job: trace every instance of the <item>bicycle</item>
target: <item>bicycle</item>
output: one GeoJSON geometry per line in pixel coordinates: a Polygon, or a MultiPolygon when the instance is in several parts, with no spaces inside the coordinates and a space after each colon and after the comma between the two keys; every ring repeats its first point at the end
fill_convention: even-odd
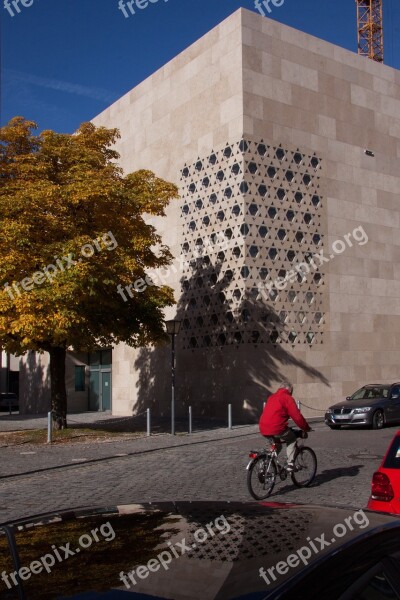
{"type": "MultiPolygon", "coordinates": [[[[286,479],[289,473],[286,466],[279,462],[277,449],[279,444],[272,435],[269,439],[270,443],[270,448],[266,448],[261,451],[250,451],[249,456],[251,459],[247,466],[247,483],[248,489],[253,498],[257,500],[262,500],[268,497],[272,493],[278,474],[282,481],[286,479]]],[[[303,431],[292,428],[297,437],[293,471],[290,471],[292,482],[298,487],[307,487],[314,481],[317,468],[317,460],[315,452],[309,447],[304,445],[302,441],[303,431]]]]}

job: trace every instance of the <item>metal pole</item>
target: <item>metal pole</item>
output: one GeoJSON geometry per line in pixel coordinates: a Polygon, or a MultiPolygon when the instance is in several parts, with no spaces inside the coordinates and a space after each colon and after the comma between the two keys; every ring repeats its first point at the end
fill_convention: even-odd
{"type": "Polygon", "coordinates": [[[172,358],[171,356],[172,362],[172,384],[171,407],[171,435],[175,435],[175,335],[173,332],[172,337],[172,347],[171,345],[172,353],[172,358]]]}
{"type": "Polygon", "coordinates": [[[7,367],[6,372],[6,391],[9,392],[10,392],[10,372],[11,364],[10,355],[8,352],[6,355],[6,363],[7,367]]]}
{"type": "Polygon", "coordinates": [[[264,400],[263,405],[263,411],[265,408],[266,402],[264,400]]]}
{"type": "Polygon", "coordinates": [[[3,374],[3,363],[2,365],[3,357],[3,351],[1,347],[0,348],[0,393],[2,393],[3,374]]]}
{"type": "Polygon", "coordinates": [[[151,421],[150,408],[148,408],[146,412],[147,412],[147,436],[149,437],[151,434],[151,421]]]}
{"type": "Polygon", "coordinates": [[[230,403],[228,406],[228,427],[231,431],[232,427],[232,406],[230,403]]]}
{"type": "Polygon", "coordinates": [[[52,411],[48,412],[48,424],[47,439],[47,443],[52,443],[52,411]]]}
{"type": "Polygon", "coordinates": [[[192,434],[192,408],[193,407],[189,406],[189,434],[192,434]]]}
{"type": "Polygon", "coordinates": [[[300,411],[301,409],[301,401],[299,400],[297,400],[297,406],[300,411]]]}

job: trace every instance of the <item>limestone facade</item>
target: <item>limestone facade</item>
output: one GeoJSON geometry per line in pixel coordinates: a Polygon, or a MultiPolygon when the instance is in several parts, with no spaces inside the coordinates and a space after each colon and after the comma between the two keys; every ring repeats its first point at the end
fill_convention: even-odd
{"type": "MultiPolygon", "coordinates": [[[[295,396],[310,408],[303,411],[308,416],[322,415],[322,410],[366,383],[400,381],[400,350],[397,336],[400,331],[399,200],[400,178],[400,72],[248,11],[240,9],[94,119],[96,125],[119,128],[122,136],[117,145],[125,173],[145,167],[180,186],[181,198],[169,207],[166,218],[153,220],[176,259],[165,279],[174,289],[177,306],[165,316],[182,320],[182,329],[177,338],[177,412],[184,413],[191,404],[196,415],[223,416],[230,402],[237,417],[256,418],[265,399],[283,376],[295,382],[295,396]]],[[[150,406],[159,414],[168,415],[170,398],[170,348],[134,350],[120,344],[112,353],[112,409],[114,414],[135,414],[150,406]]]]}

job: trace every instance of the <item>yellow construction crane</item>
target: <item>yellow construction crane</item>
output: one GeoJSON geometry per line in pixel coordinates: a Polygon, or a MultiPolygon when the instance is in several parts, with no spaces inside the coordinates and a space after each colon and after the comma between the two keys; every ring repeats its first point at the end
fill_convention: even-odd
{"type": "Polygon", "coordinates": [[[383,62],[384,55],[383,36],[383,0],[356,0],[357,7],[358,27],[358,53],[371,59],[378,62],[383,62]]]}

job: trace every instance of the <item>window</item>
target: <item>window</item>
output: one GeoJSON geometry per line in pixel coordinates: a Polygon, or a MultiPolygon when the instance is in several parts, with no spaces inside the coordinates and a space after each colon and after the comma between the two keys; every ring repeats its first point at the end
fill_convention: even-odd
{"type": "Polygon", "coordinates": [[[384,464],[384,468],[395,469],[400,469],[400,436],[396,436],[390,448],[388,453],[384,464]]]}
{"type": "Polygon", "coordinates": [[[356,600],[387,600],[391,599],[395,600],[399,597],[390,583],[386,574],[382,569],[373,576],[365,587],[354,596],[352,597],[356,600]]]}
{"type": "Polygon", "coordinates": [[[389,393],[389,388],[385,387],[363,387],[352,395],[351,398],[352,400],[367,399],[372,399],[387,398],[389,393]]]}
{"type": "Polygon", "coordinates": [[[396,396],[400,396],[400,386],[394,386],[391,391],[391,397],[396,396]]]}
{"type": "Polygon", "coordinates": [[[81,366],[79,365],[80,366],[75,366],[75,391],[78,392],[85,391],[85,366],[81,366]]]}

